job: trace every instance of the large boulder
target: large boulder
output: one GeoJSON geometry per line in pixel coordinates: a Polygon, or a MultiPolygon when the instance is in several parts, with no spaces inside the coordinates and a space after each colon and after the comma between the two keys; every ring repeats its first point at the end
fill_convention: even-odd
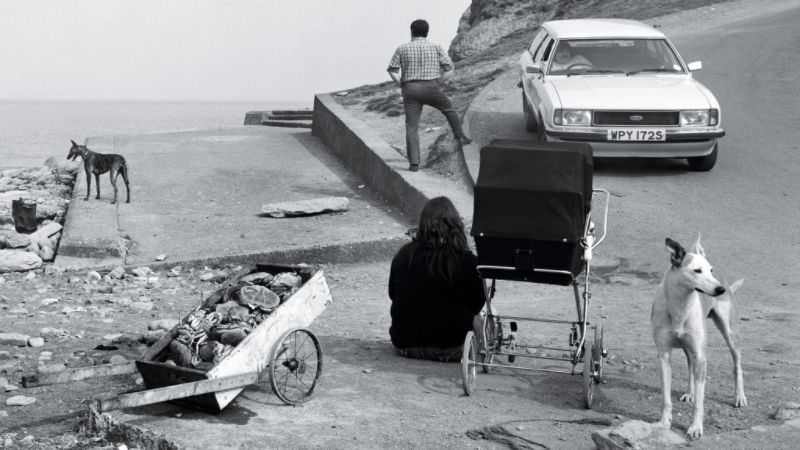
{"type": "Polygon", "coordinates": [[[2,249],[4,250],[0,250],[0,273],[20,271],[26,271],[38,268],[42,265],[42,259],[37,255],[33,253],[24,251],[2,249]]]}
{"type": "Polygon", "coordinates": [[[650,423],[639,420],[628,420],[616,426],[592,433],[592,438],[598,450],[615,450],[649,448],[669,448],[688,445],[686,439],[673,431],[656,423],[650,423]]]}

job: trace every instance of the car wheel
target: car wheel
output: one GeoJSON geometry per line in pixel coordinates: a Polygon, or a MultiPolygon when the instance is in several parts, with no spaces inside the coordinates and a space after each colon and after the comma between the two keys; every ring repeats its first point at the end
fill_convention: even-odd
{"type": "Polygon", "coordinates": [[[698,157],[693,157],[687,158],[688,163],[689,167],[692,171],[709,171],[713,168],[715,164],[717,159],[719,143],[715,143],[715,145],[712,152],[707,155],[698,157]]]}
{"type": "Polygon", "coordinates": [[[522,99],[524,116],[525,124],[526,131],[533,133],[537,133],[537,122],[535,117],[533,114],[528,102],[527,97],[523,89],[522,94],[522,99]]]}

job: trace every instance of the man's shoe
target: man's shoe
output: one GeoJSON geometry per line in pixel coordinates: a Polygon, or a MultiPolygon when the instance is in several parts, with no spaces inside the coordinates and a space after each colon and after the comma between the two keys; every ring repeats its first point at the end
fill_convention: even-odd
{"type": "Polygon", "coordinates": [[[459,139],[462,146],[464,145],[468,145],[472,143],[472,140],[468,137],[464,136],[459,139]]]}
{"type": "Polygon", "coordinates": [[[417,172],[419,169],[419,165],[417,164],[410,164],[409,169],[409,170],[413,172],[417,172]]]}

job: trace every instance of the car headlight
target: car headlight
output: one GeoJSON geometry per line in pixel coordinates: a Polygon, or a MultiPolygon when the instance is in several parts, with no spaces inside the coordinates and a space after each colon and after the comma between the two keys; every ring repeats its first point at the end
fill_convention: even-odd
{"type": "Polygon", "coordinates": [[[559,109],[554,110],[554,116],[553,120],[555,125],[572,126],[591,126],[591,119],[592,115],[590,110],[559,109]]]}
{"type": "Polygon", "coordinates": [[[716,109],[711,109],[709,110],[688,110],[680,112],[680,126],[716,126],[719,122],[719,111],[716,109]]]}

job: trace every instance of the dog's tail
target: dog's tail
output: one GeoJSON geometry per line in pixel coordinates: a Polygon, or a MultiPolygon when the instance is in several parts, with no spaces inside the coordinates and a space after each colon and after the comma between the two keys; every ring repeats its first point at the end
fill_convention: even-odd
{"type": "Polygon", "coordinates": [[[740,288],[744,281],[744,279],[739,279],[732,283],[728,288],[731,293],[733,293],[740,288]]]}

